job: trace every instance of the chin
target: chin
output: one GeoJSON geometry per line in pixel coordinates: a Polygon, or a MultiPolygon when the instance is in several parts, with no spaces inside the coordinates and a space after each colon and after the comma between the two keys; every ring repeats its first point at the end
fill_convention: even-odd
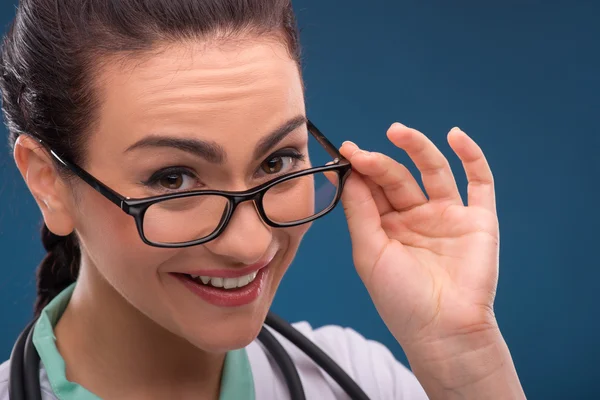
{"type": "Polygon", "coordinates": [[[226,318],[221,322],[214,324],[205,325],[196,330],[195,334],[190,335],[190,331],[186,332],[185,336],[189,342],[198,348],[210,353],[221,353],[233,350],[244,348],[256,339],[263,325],[262,320],[254,318],[251,322],[246,318],[239,318],[233,317],[231,318],[226,318]]]}

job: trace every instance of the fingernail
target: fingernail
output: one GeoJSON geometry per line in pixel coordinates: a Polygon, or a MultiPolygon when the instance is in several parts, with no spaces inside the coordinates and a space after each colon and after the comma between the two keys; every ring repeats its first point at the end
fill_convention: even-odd
{"type": "Polygon", "coordinates": [[[392,124],[392,126],[396,126],[401,128],[405,128],[407,127],[403,124],[399,122],[396,122],[392,124]]]}
{"type": "Polygon", "coordinates": [[[359,147],[354,142],[350,141],[347,141],[343,142],[342,146],[347,145],[353,148],[353,150],[351,154],[350,153],[350,157],[351,159],[353,155],[360,151],[361,151],[359,147]]]}
{"type": "Polygon", "coordinates": [[[456,126],[452,128],[451,131],[456,131],[454,130],[459,131],[460,131],[462,130],[458,127],[456,126]]]}

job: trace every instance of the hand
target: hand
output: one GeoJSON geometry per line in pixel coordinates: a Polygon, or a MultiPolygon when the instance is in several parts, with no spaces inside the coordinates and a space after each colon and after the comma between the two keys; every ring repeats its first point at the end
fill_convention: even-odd
{"type": "Polygon", "coordinates": [[[383,154],[362,151],[353,143],[345,142],[340,151],[351,162],[354,171],[347,181],[342,198],[351,236],[355,266],[383,320],[403,348],[414,346],[423,348],[423,343],[438,343],[448,338],[467,335],[489,329],[496,329],[493,307],[498,275],[499,234],[492,174],[484,155],[476,143],[457,127],[448,133],[448,142],[463,164],[468,180],[468,206],[464,205],[447,160],[431,141],[418,131],[396,123],[386,132],[390,141],[406,151],[421,173],[427,197],[407,168],[383,154]]]}

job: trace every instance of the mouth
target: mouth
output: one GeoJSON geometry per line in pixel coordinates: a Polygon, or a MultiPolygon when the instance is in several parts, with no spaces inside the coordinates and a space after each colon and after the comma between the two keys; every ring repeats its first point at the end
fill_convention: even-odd
{"type": "Polygon", "coordinates": [[[171,273],[179,282],[194,294],[210,304],[221,307],[237,307],[249,304],[258,298],[263,291],[270,271],[269,265],[244,275],[235,277],[196,275],[181,273],[171,273]]]}
{"type": "Polygon", "coordinates": [[[244,287],[248,285],[255,280],[257,276],[259,271],[255,271],[245,275],[238,277],[224,277],[204,276],[200,275],[182,274],[195,282],[200,284],[217,288],[221,288],[225,290],[233,290],[244,287]]]}

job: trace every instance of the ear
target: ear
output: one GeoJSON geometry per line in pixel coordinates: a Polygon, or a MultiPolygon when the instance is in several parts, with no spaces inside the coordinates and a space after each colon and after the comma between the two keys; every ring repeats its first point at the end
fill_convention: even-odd
{"type": "Polygon", "coordinates": [[[65,236],[73,232],[74,228],[74,220],[71,213],[72,195],[69,187],[59,174],[49,154],[39,142],[28,135],[21,135],[17,138],[14,148],[14,158],[18,168],[37,203],[43,215],[44,220],[49,230],[56,235],[65,236]]]}

